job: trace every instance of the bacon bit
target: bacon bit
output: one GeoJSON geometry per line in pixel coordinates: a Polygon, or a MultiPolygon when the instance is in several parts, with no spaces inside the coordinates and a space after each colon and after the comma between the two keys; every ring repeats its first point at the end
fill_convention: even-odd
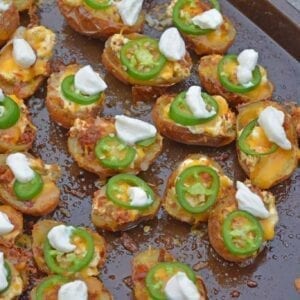
{"type": "Polygon", "coordinates": [[[32,128],[28,127],[27,128],[21,137],[21,138],[20,142],[26,144],[31,143],[34,139],[35,135],[35,131],[32,128]]]}
{"type": "Polygon", "coordinates": [[[81,133],[78,139],[79,139],[79,143],[82,145],[91,146],[95,144],[99,139],[101,137],[101,133],[97,127],[93,128],[94,127],[89,127],[88,129],[81,133]]]}
{"type": "Polygon", "coordinates": [[[135,281],[139,281],[144,280],[149,270],[149,268],[145,265],[138,265],[135,269],[135,270],[133,274],[132,280],[135,281]]]}
{"type": "Polygon", "coordinates": [[[123,277],[123,281],[128,288],[133,289],[133,281],[131,276],[129,276],[124,278],[123,277]]]}
{"type": "Polygon", "coordinates": [[[134,241],[128,234],[124,232],[121,237],[120,240],[121,238],[122,245],[123,245],[125,249],[133,253],[138,251],[138,247],[136,243],[134,241]]]}
{"type": "Polygon", "coordinates": [[[11,182],[14,178],[14,176],[11,170],[8,168],[4,166],[1,166],[0,169],[0,182],[7,183],[11,182]]]}
{"type": "Polygon", "coordinates": [[[296,278],[294,282],[295,287],[298,293],[300,294],[300,278],[296,278]]]}

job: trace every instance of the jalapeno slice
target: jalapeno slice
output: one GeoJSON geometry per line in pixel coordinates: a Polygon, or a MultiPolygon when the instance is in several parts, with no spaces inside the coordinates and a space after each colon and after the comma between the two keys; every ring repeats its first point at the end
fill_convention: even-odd
{"type": "Polygon", "coordinates": [[[238,139],[238,145],[241,151],[248,155],[257,156],[262,156],[267,155],[273,153],[278,150],[278,145],[277,145],[273,143],[269,151],[263,152],[258,152],[250,148],[250,147],[247,143],[247,139],[251,134],[254,129],[258,124],[258,120],[257,118],[253,120],[246,125],[238,139]]]}
{"type": "Polygon", "coordinates": [[[107,198],[115,204],[121,207],[128,209],[135,209],[142,210],[147,208],[152,205],[155,197],[153,191],[145,181],[134,175],[126,174],[119,174],[109,179],[106,188],[106,194],[107,198]],[[129,187],[137,187],[141,188],[145,191],[147,195],[153,202],[147,204],[143,206],[135,206],[130,204],[130,200],[127,192],[129,187]]]}
{"type": "Polygon", "coordinates": [[[259,249],[263,241],[263,230],[260,223],[254,216],[249,213],[245,211],[240,210],[236,210],[227,215],[224,221],[222,228],[222,234],[224,241],[225,245],[230,252],[235,255],[248,255],[253,253],[259,249]]]}
{"type": "MultiPolygon", "coordinates": [[[[210,33],[214,31],[214,29],[203,29],[196,25],[192,23],[192,18],[202,12],[197,9],[197,0],[178,0],[175,5],[173,9],[173,13],[172,18],[175,25],[179,30],[185,33],[193,35],[204,35],[210,33]]],[[[211,5],[216,9],[220,11],[220,6],[218,0],[210,0],[211,5]]]]}
{"type": "Polygon", "coordinates": [[[34,177],[31,181],[24,183],[17,180],[14,181],[13,188],[14,192],[18,200],[26,201],[31,200],[35,197],[40,194],[43,189],[44,183],[42,178],[41,175],[36,172],[34,172],[34,177]]]}
{"type": "Polygon", "coordinates": [[[260,83],[262,78],[260,70],[258,66],[256,66],[254,70],[252,72],[252,76],[251,85],[247,86],[239,85],[241,84],[236,84],[231,81],[229,77],[229,74],[226,73],[224,69],[226,64],[234,62],[234,63],[238,64],[237,59],[237,55],[231,54],[227,54],[229,55],[225,55],[219,63],[217,73],[218,71],[218,77],[220,81],[224,88],[231,92],[236,93],[245,93],[254,90],[260,83]]]}
{"type": "Polygon", "coordinates": [[[61,87],[62,92],[65,98],[70,101],[81,105],[88,105],[92,104],[96,102],[100,99],[101,95],[101,93],[96,93],[98,94],[88,96],[83,94],[78,91],[76,91],[74,84],[74,80],[75,76],[74,75],[70,75],[66,77],[65,77],[62,82],[61,87]]]}
{"type": "Polygon", "coordinates": [[[56,285],[60,286],[68,282],[68,278],[67,280],[65,277],[58,275],[54,275],[44,280],[38,285],[36,289],[35,300],[46,300],[46,296],[47,290],[51,289],[53,287],[58,286],[56,285]]]}
{"type": "Polygon", "coordinates": [[[17,103],[9,97],[6,96],[0,103],[0,129],[6,129],[11,127],[17,123],[20,117],[20,109],[17,103]]]}
{"type": "Polygon", "coordinates": [[[121,49],[120,56],[121,62],[127,69],[127,73],[134,78],[141,80],[148,80],[154,78],[161,71],[165,64],[167,60],[161,53],[158,46],[158,41],[151,38],[146,37],[128,41],[121,49]]]}
{"type": "Polygon", "coordinates": [[[96,10],[102,10],[107,8],[111,6],[112,1],[110,0],[84,0],[85,3],[90,7],[96,10]]]}
{"type": "Polygon", "coordinates": [[[149,292],[154,299],[159,300],[167,300],[164,290],[167,283],[171,278],[179,272],[184,272],[191,281],[195,283],[196,281],[196,276],[193,270],[188,266],[182,263],[178,262],[161,262],[156,265],[150,269],[146,276],[146,286],[149,292]]]}
{"type": "Polygon", "coordinates": [[[175,99],[171,104],[170,108],[169,113],[170,118],[177,123],[186,126],[190,126],[207,123],[208,122],[216,117],[218,113],[219,109],[219,108],[218,104],[214,98],[209,95],[205,93],[201,93],[202,96],[204,101],[205,102],[208,109],[213,109],[215,110],[215,114],[207,118],[199,118],[195,117],[189,108],[186,102],[186,92],[183,92],[178,95],[177,95],[175,99]]]}
{"type": "Polygon", "coordinates": [[[76,255],[74,252],[65,254],[53,249],[49,242],[50,241],[46,238],[43,249],[44,258],[47,265],[52,272],[56,274],[64,275],[73,274],[80,271],[89,265],[93,258],[94,254],[94,243],[93,238],[90,233],[83,229],[79,228],[75,228],[72,233],[72,237],[79,237],[85,243],[86,249],[83,256],[76,255]],[[60,260],[65,262],[64,267],[60,266],[60,260]],[[58,261],[57,257],[61,257],[58,261]]]}
{"type": "Polygon", "coordinates": [[[5,289],[0,290],[0,294],[1,294],[8,290],[11,284],[12,277],[11,270],[7,261],[4,261],[4,268],[6,269],[7,273],[6,278],[8,283],[7,287],[3,288],[5,289]]]}
{"type": "Polygon", "coordinates": [[[175,185],[177,198],[180,205],[187,211],[191,213],[202,213],[208,210],[215,202],[217,198],[219,190],[220,182],[219,176],[215,170],[210,167],[204,166],[193,166],[184,170],[178,177],[175,185]]]}
{"type": "Polygon", "coordinates": [[[137,142],[136,145],[144,147],[147,147],[153,144],[154,143],[155,143],[157,137],[155,136],[150,138],[137,142]]]}

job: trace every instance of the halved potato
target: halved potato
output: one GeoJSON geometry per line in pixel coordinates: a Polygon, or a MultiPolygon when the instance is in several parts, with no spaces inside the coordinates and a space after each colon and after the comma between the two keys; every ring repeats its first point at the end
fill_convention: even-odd
{"type": "MultiPolygon", "coordinates": [[[[176,260],[170,253],[163,249],[155,249],[151,248],[147,250],[142,252],[141,252],[134,257],[132,261],[132,277],[134,288],[134,299],[140,299],[149,300],[153,299],[149,293],[147,289],[145,279],[149,270],[157,264],[161,262],[175,262],[176,260]]],[[[196,280],[196,285],[202,299],[207,300],[207,293],[205,285],[201,277],[197,275],[196,280]]]]}
{"type": "Polygon", "coordinates": [[[44,183],[43,189],[39,195],[32,199],[27,201],[18,200],[13,189],[15,178],[11,170],[6,164],[6,159],[8,155],[0,154],[0,201],[11,206],[17,210],[22,212],[23,214],[35,216],[43,216],[53,211],[59,203],[60,191],[56,184],[56,182],[60,176],[60,167],[57,165],[47,165],[40,158],[35,158],[29,154],[26,153],[32,168],[41,175],[44,183]]]}
{"type": "Polygon", "coordinates": [[[266,208],[269,211],[270,215],[267,219],[259,219],[257,218],[261,225],[264,233],[262,247],[255,252],[251,254],[245,255],[235,255],[231,253],[225,245],[222,234],[222,227],[225,220],[228,214],[238,209],[238,205],[235,196],[236,190],[233,188],[227,192],[221,200],[217,204],[210,213],[208,221],[208,234],[211,245],[216,252],[222,257],[226,260],[234,262],[240,262],[247,261],[251,262],[263,249],[266,243],[266,241],[274,239],[275,235],[275,227],[278,221],[278,215],[275,203],[275,198],[273,194],[267,191],[262,191],[256,187],[252,186],[249,181],[244,182],[252,191],[260,196],[263,201],[266,208]]]}
{"type": "Polygon", "coordinates": [[[176,187],[175,189],[176,182],[181,173],[186,169],[193,166],[207,166],[212,168],[216,171],[219,176],[220,182],[219,192],[216,200],[215,205],[232,189],[233,184],[230,178],[225,175],[222,169],[219,164],[212,159],[204,155],[200,154],[192,154],[187,156],[171,174],[168,180],[162,203],[163,206],[169,215],[183,222],[188,223],[192,225],[196,225],[201,222],[205,222],[208,220],[209,214],[213,206],[206,211],[201,213],[192,213],[183,208],[178,201],[176,194],[176,187]]]}
{"type": "MultiPolygon", "coordinates": [[[[32,235],[33,241],[32,248],[34,259],[40,271],[49,274],[53,273],[48,267],[45,260],[43,250],[44,244],[47,238],[48,232],[54,227],[64,223],[51,220],[42,220],[37,222],[34,226],[32,231],[32,235]]],[[[79,272],[73,275],[77,277],[98,276],[100,269],[104,264],[106,256],[106,243],[103,237],[88,228],[82,228],[90,233],[93,239],[94,243],[94,256],[92,260],[89,265],[79,272]]]]}
{"type": "Polygon", "coordinates": [[[31,148],[35,138],[37,129],[32,123],[29,114],[28,110],[23,101],[23,100],[13,95],[9,95],[10,98],[17,103],[20,108],[20,117],[17,123],[11,127],[7,129],[0,129],[0,153],[19,152],[26,151],[31,148]]]}
{"type": "Polygon", "coordinates": [[[45,78],[49,76],[50,72],[50,61],[55,43],[55,34],[50,30],[43,26],[34,26],[29,28],[19,27],[14,34],[12,38],[0,51],[0,86],[7,95],[13,94],[20,98],[25,99],[33,95],[45,78]],[[33,66],[27,69],[24,69],[17,64],[14,59],[12,54],[13,46],[12,42],[13,38],[23,38],[28,42],[35,52],[37,57],[36,61],[33,66]]]}
{"type": "Polygon", "coordinates": [[[53,120],[61,125],[66,128],[70,128],[74,122],[76,118],[83,119],[94,118],[102,111],[105,97],[104,93],[102,93],[98,101],[92,104],[88,105],[81,105],[74,102],[70,101],[63,96],[61,89],[61,85],[64,78],[70,75],[74,75],[80,68],[80,66],[76,64],[65,66],[61,66],[59,72],[52,73],[48,81],[47,89],[46,106],[50,115],[53,120]]]}
{"type": "Polygon", "coordinates": [[[166,94],[157,99],[152,111],[152,117],[155,124],[161,134],[171,139],[181,143],[195,145],[200,145],[218,147],[231,143],[236,138],[235,127],[235,122],[236,120],[235,115],[228,107],[226,100],[221,96],[211,96],[215,99],[219,106],[219,111],[217,116],[212,120],[206,123],[192,126],[184,126],[172,120],[169,115],[171,105],[177,95],[173,94],[166,94]]]}
{"type": "MultiPolygon", "coordinates": [[[[246,154],[240,150],[237,143],[237,150],[239,162],[241,166],[253,184],[263,189],[267,189],[283,181],[291,176],[291,175],[297,167],[298,161],[298,151],[299,151],[296,131],[290,115],[286,112],[280,104],[272,101],[262,101],[258,102],[240,106],[238,109],[239,113],[237,117],[237,136],[239,136],[246,125],[251,121],[258,117],[261,111],[268,106],[272,106],[279,110],[283,111],[285,115],[285,119],[283,124],[287,137],[292,145],[292,150],[285,150],[279,147],[276,151],[270,154],[261,156],[253,156],[246,154]]],[[[249,136],[248,141],[249,145],[253,148],[266,145],[268,147],[271,145],[262,129],[254,132],[249,136]]]]}
{"type": "Polygon", "coordinates": [[[20,19],[18,11],[15,5],[11,5],[6,11],[0,11],[0,46],[1,46],[10,39],[13,34],[18,27],[20,23],[20,19]]]}
{"type": "MultiPolygon", "coordinates": [[[[210,94],[214,94],[223,96],[231,105],[235,106],[239,104],[258,101],[261,100],[270,100],[274,89],[273,84],[268,80],[267,75],[267,71],[261,66],[259,66],[262,77],[261,83],[253,90],[249,92],[243,93],[234,93],[227,90],[223,86],[220,81],[218,75],[217,68],[218,70],[218,65],[222,58],[222,55],[209,55],[201,58],[198,71],[200,76],[201,86],[210,94]]],[[[236,65],[233,63],[227,66],[226,70],[230,77],[233,83],[237,84],[236,69],[236,65]]]]}
{"type": "Polygon", "coordinates": [[[18,11],[23,11],[28,10],[35,4],[36,0],[13,0],[14,5],[17,7],[18,11]]]}
{"type": "Polygon", "coordinates": [[[102,138],[111,134],[115,134],[116,131],[114,118],[101,118],[97,117],[96,119],[81,120],[77,119],[74,124],[69,133],[68,144],[68,148],[71,155],[81,168],[94,173],[103,178],[112,176],[118,173],[128,173],[135,174],[148,169],[150,165],[160,153],[162,149],[162,141],[163,139],[160,134],[157,134],[156,141],[149,146],[145,147],[138,145],[134,145],[137,154],[133,162],[128,167],[121,169],[113,169],[103,166],[97,158],[94,151],[97,141],[102,138]]]}

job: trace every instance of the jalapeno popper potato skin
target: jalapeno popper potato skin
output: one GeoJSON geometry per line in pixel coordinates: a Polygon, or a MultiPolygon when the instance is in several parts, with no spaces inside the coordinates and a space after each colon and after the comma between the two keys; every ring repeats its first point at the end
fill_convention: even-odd
{"type": "Polygon", "coordinates": [[[0,86],[7,95],[13,94],[20,98],[25,99],[33,95],[43,81],[50,73],[50,61],[55,42],[55,34],[50,30],[43,26],[34,26],[29,28],[19,27],[14,34],[12,38],[0,51],[0,86]],[[26,53],[26,59],[24,62],[23,54],[26,53]]]}
{"type": "Polygon", "coordinates": [[[66,128],[70,128],[74,122],[76,118],[83,119],[94,118],[102,111],[104,102],[105,96],[103,92],[97,94],[94,98],[77,93],[74,93],[75,96],[80,96],[79,100],[75,100],[78,98],[71,99],[67,92],[74,88],[74,83],[65,93],[63,89],[64,87],[63,83],[67,83],[68,77],[73,76],[81,67],[76,64],[66,66],[61,66],[59,72],[52,73],[52,74],[48,80],[47,91],[46,106],[52,119],[61,125],[66,128]]]}
{"type": "MultiPolygon", "coordinates": [[[[262,101],[238,107],[239,112],[237,118],[237,150],[239,163],[253,184],[261,188],[267,189],[289,178],[297,167],[299,151],[296,130],[290,116],[279,103],[270,101],[262,101]],[[284,119],[283,122],[283,128],[287,138],[291,145],[291,149],[284,149],[269,141],[263,128],[254,122],[259,117],[262,111],[268,107],[271,107],[283,112],[284,119]],[[249,128],[253,123],[253,129],[249,128]],[[245,130],[246,126],[249,129],[245,130]]],[[[275,124],[275,117],[272,117],[273,124],[275,124]]]]}
{"type": "Polygon", "coordinates": [[[212,159],[202,154],[193,154],[186,157],[171,174],[168,180],[162,204],[168,214],[181,221],[194,225],[207,221],[210,211],[227,192],[232,188],[233,184],[231,180],[224,174],[219,164],[212,159]]]}
{"type": "MultiPolygon", "coordinates": [[[[43,272],[49,274],[58,274],[64,276],[73,276],[78,277],[97,276],[105,261],[106,253],[106,244],[104,238],[97,233],[87,228],[77,227],[64,226],[65,230],[69,232],[69,242],[76,247],[68,252],[55,249],[49,239],[49,232],[53,229],[63,225],[62,223],[52,220],[41,220],[34,225],[32,233],[33,240],[33,244],[32,246],[34,259],[39,269],[43,272]]],[[[53,233],[52,237],[53,237],[55,245],[59,245],[59,241],[57,236],[57,232],[53,233]]]]}
{"type": "Polygon", "coordinates": [[[134,288],[133,287],[134,295],[134,299],[143,299],[147,300],[154,299],[166,299],[164,288],[170,279],[179,272],[185,273],[186,277],[192,281],[195,290],[189,291],[196,293],[198,292],[200,299],[208,299],[205,285],[201,277],[195,274],[189,266],[182,263],[177,262],[175,258],[170,253],[163,249],[155,249],[151,248],[139,253],[133,258],[132,265],[132,277],[134,288]],[[155,288],[155,281],[160,280],[159,289],[155,288]],[[165,268],[168,268],[171,273],[164,272],[165,268]],[[162,279],[159,278],[159,274],[161,274],[162,279]]]}
{"type": "Polygon", "coordinates": [[[41,159],[33,157],[29,154],[16,153],[9,155],[0,154],[0,198],[3,203],[10,205],[24,214],[35,216],[43,216],[53,211],[57,206],[59,202],[60,194],[59,188],[57,187],[56,182],[60,176],[60,167],[57,165],[46,165],[41,159]],[[25,159],[28,163],[28,167],[26,164],[26,173],[30,168],[30,175],[33,171],[33,176],[28,182],[22,182],[16,178],[13,170],[9,167],[7,163],[9,159],[15,161],[15,164],[14,168],[21,168],[20,160],[20,156],[22,156],[22,160],[25,159]]]}
{"type": "Polygon", "coordinates": [[[262,219],[254,216],[248,212],[243,210],[239,210],[236,198],[236,191],[234,188],[228,191],[221,200],[217,204],[210,213],[208,221],[208,234],[211,245],[218,254],[226,260],[234,262],[240,262],[247,261],[251,262],[262,250],[265,245],[266,241],[271,240],[275,237],[275,227],[278,221],[278,215],[273,194],[267,191],[263,191],[253,186],[247,181],[245,183],[247,187],[261,198],[265,207],[269,213],[269,217],[262,219]],[[227,247],[224,240],[224,234],[232,238],[231,244],[227,247]],[[225,228],[225,220],[229,221],[230,213],[232,217],[234,212],[236,220],[233,217],[231,224],[225,228]],[[247,229],[243,229],[242,225],[244,224],[245,220],[249,222],[247,229]],[[248,248],[250,249],[242,249],[244,247],[248,248]],[[234,227],[231,230],[231,225],[234,227]]]}
{"type": "MultiPolygon", "coordinates": [[[[270,100],[272,96],[273,90],[273,85],[267,78],[267,71],[262,66],[258,66],[260,73],[261,80],[257,86],[253,89],[247,92],[239,93],[241,92],[232,92],[225,88],[220,81],[219,77],[218,72],[219,65],[223,57],[220,55],[209,55],[201,58],[198,71],[199,73],[201,84],[206,91],[210,94],[215,95],[220,95],[224,97],[231,105],[235,106],[239,104],[247,103],[262,100],[270,100]]],[[[235,62],[229,61],[225,67],[224,65],[224,70],[232,82],[237,85],[237,78],[236,74],[237,68],[235,62]]]]}
{"type": "Polygon", "coordinates": [[[210,10],[214,8],[220,11],[220,7],[215,7],[215,5],[210,5],[201,0],[190,1],[184,0],[173,0],[168,8],[168,15],[172,17],[173,23],[181,33],[189,46],[189,48],[195,51],[197,55],[217,54],[221,54],[225,53],[235,40],[236,35],[236,31],[231,21],[226,17],[220,17],[222,21],[216,28],[207,28],[203,29],[192,22],[192,18],[210,10]]]}

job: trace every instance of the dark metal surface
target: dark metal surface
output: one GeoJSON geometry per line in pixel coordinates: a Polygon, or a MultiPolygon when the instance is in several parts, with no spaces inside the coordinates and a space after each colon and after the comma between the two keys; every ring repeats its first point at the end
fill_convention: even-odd
{"type": "MultiPolygon", "coordinates": [[[[162,209],[154,220],[128,232],[138,245],[139,250],[144,250],[150,246],[168,248],[178,259],[191,265],[201,262],[203,267],[198,273],[203,277],[206,283],[210,299],[230,299],[234,291],[240,293],[239,299],[268,299],[273,300],[300,299],[294,288],[294,281],[300,274],[300,168],[289,180],[271,190],[276,194],[280,218],[276,237],[259,256],[251,266],[245,267],[226,262],[218,257],[209,245],[207,235],[207,228],[205,224],[194,231],[189,226],[171,219],[162,209]],[[256,281],[257,286],[251,288],[250,280],[256,281]],[[150,226],[149,232],[144,231],[144,225],[150,226]]],[[[67,131],[63,129],[51,121],[44,105],[45,86],[44,84],[39,93],[28,102],[33,119],[39,130],[37,139],[34,145],[33,152],[49,163],[59,163],[62,167],[63,173],[59,183],[62,193],[60,206],[50,217],[72,224],[93,227],[90,220],[91,204],[91,197],[96,188],[95,183],[97,177],[79,169],[66,150],[67,131]]],[[[41,23],[53,29],[57,35],[57,43],[54,59],[60,59],[65,62],[76,61],[83,64],[92,64],[103,76],[109,87],[107,91],[107,101],[105,106],[104,115],[113,115],[117,113],[130,114],[146,120],[150,120],[151,103],[132,104],[130,89],[105,72],[100,63],[100,58],[103,47],[102,42],[81,36],[69,28],[57,8],[54,0],[43,1],[40,7],[41,23]]],[[[237,52],[245,48],[254,48],[260,52],[259,62],[267,68],[271,79],[276,87],[274,98],[280,101],[300,99],[300,89],[299,85],[300,69],[297,61],[236,9],[226,1],[222,1],[223,12],[232,19],[239,35],[230,52],[237,52]]],[[[185,146],[165,139],[164,151],[148,171],[140,175],[154,185],[161,196],[168,176],[177,163],[189,153],[203,152],[216,158],[225,169],[226,174],[235,179],[244,179],[244,175],[238,165],[234,147],[228,146],[218,150],[201,147],[185,146]],[[220,161],[220,156],[223,152],[230,154],[228,161],[220,161]]],[[[120,240],[121,233],[113,234],[102,232],[108,242],[108,258],[100,277],[117,300],[131,299],[132,293],[122,280],[131,274],[130,262],[133,254],[124,248],[120,240]]],[[[195,72],[191,78],[174,89],[178,91],[192,84],[200,84],[195,72]]],[[[151,10],[158,1],[147,1],[148,6],[151,10]]],[[[146,33],[156,36],[159,34],[146,27],[146,33]]],[[[194,59],[195,71],[198,59],[194,59]]],[[[288,38],[288,31],[284,34],[288,38]]]]}

